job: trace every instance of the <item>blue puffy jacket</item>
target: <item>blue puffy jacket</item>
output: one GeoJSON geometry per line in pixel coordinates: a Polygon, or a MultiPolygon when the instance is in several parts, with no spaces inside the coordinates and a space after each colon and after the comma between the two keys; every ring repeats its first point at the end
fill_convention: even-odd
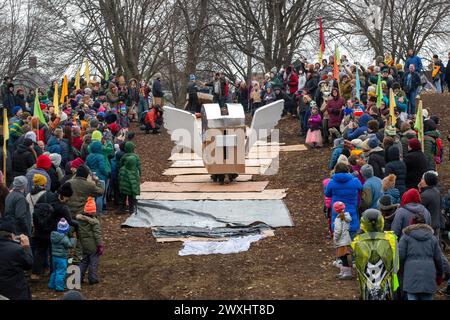
{"type": "Polygon", "coordinates": [[[65,164],[69,161],[69,146],[67,142],[63,140],[59,140],[54,136],[52,136],[49,140],[46,147],[46,150],[51,153],[56,153],[61,155],[61,166],[65,168],[65,164]]]}
{"type": "Polygon", "coordinates": [[[409,66],[412,64],[416,65],[415,66],[415,71],[417,72],[421,72],[423,67],[422,63],[421,58],[415,55],[416,56],[409,57],[406,61],[404,69],[406,73],[409,72],[409,66]]]}
{"type": "Polygon", "coordinates": [[[360,117],[358,124],[359,124],[358,128],[354,131],[350,127],[347,132],[347,136],[348,140],[351,140],[359,138],[360,136],[365,134],[368,130],[367,124],[372,118],[371,116],[365,113],[360,117]]]}
{"type": "Polygon", "coordinates": [[[106,170],[105,160],[102,149],[103,147],[100,141],[95,141],[90,144],[90,153],[86,159],[86,165],[90,168],[92,172],[95,172],[99,179],[105,181],[106,181],[108,176],[108,172],[106,170]]]}
{"type": "Polygon", "coordinates": [[[339,158],[342,153],[343,149],[343,146],[337,146],[333,151],[328,165],[328,169],[330,170],[334,169],[335,166],[339,158]]]}
{"type": "MultiPolygon", "coordinates": [[[[357,210],[358,206],[358,197],[359,193],[362,189],[362,185],[360,181],[356,177],[349,173],[338,173],[333,175],[330,181],[325,190],[325,196],[332,198],[332,204],[338,201],[344,202],[345,206],[345,210],[350,213],[352,220],[350,224],[350,232],[355,232],[359,230],[360,224],[357,210]]],[[[337,214],[333,209],[331,221],[335,221],[337,214]]],[[[334,224],[331,224],[332,230],[334,230],[334,224]]]]}

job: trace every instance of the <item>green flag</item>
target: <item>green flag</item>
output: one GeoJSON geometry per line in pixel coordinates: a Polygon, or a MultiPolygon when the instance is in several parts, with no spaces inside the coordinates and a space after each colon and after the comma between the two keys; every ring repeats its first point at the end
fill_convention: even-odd
{"type": "Polygon", "coordinates": [[[383,95],[381,80],[381,75],[382,74],[378,73],[378,77],[376,90],[377,100],[377,101],[376,105],[379,109],[381,106],[383,95]]]}
{"type": "Polygon", "coordinates": [[[110,76],[109,69],[110,68],[106,67],[105,76],[105,80],[108,81],[109,81],[110,76]]]}
{"type": "Polygon", "coordinates": [[[47,125],[47,123],[43,114],[42,109],[41,111],[38,95],[38,90],[36,89],[34,107],[34,116],[39,118],[41,124],[42,123],[43,123],[47,125]]]}
{"type": "Polygon", "coordinates": [[[414,128],[417,131],[418,135],[418,139],[421,143],[422,147],[422,152],[424,149],[424,141],[423,122],[423,106],[422,101],[420,98],[418,105],[415,123],[414,128]]]}

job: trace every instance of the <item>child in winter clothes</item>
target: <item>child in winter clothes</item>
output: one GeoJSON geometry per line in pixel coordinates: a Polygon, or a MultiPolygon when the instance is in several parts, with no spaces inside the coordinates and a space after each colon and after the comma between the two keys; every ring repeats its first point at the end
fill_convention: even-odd
{"type": "Polygon", "coordinates": [[[351,238],[349,233],[350,223],[352,219],[349,213],[345,211],[345,204],[342,202],[335,202],[333,205],[334,211],[338,214],[334,222],[334,244],[337,249],[336,254],[337,258],[341,260],[342,264],[340,267],[340,272],[337,276],[338,279],[343,280],[347,280],[352,279],[352,261],[351,238]]]}
{"type": "Polygon", "coordinates": [[[319,109],[314,101],[310,101],[311,111],[311,115],[308,121],[308,130],[306,138],[306,143],[314,148],[317,147],[322,147],[322,135],[321,131],[322,123],[322,119],[319,112],[319,109]]]}
{"type": "Polygon", "coordinates": [[[392,204],[400,204],[400,194],[399,190],[395,187],[396,180],[396,176],[394,174],[390,174],[382,180],[382,189],[383,195],[389,195],[392,199],[392,204]]]}
{"type": "Polygon", "coordinates": [[[129,128],[130,126],[130,119],[127,113],[127,109],[125,105],[122,105],[120,109],[119,120],[118,120],[120,128],[129,128]]]}
{"type": "Polygon", "coordinates": [[[128,198],[129,211],[133,213],[136,206],[136,196],[140,194],[140,186],[141,164],[139,156],[134,152],[135,145],[130,141],[125,143],[125,153],[120,160],[119,179],[119,190],[122,195],[128,198]]]}
{"type": "Polygon", "coordinates": [[[76,240],[73,238],[69,239],[68,234],[70,227],[67,221],[63,217],[58,223],[57,227],[57,231],[53,231],[51,234],[51,242],[52,264],[53,268],[48,285],[49,289],[61,292],[65,290],[65,285],[67,265],[68,264],[67,260],[68,254],[69,249],[75,247],[76,240]]]}
{"type": "MultiPolygon", "coordinates": [[[[329,235],[332,236],[331,223],[331,198],[324,196],[324,213],[327,220],[329,235]]],[[[323,187],[323,190],[325,190],[330,180],[330,178],[325,178],[322,183],[323,187]]]]}
{"type": "Polygon", "coordinates": [[[102,240],[101,226],[99,221],[96,216],[96,211],[97,211],[95,202],[93,198],[89,197],[84,208],[84,213],[76,215],[76,218],[79,222],[79,230],[80,240],[83,256],[80,266],[81,278],[81,282],[83,282],[86,271],[88,271],[88,279],[90,286],[99,283],[97,272],[98,268],[99,258],[104,252],[104,248],[102,240]]]}
{"type": "Polygon", "coordinates": [[[161,123],[160,118],[161,120],[162,113],[160,110],[159,106],[150,106],[149,110],[146,114],[144,122],[145,124],[145,130],[146,134],[149,134],[151,129],[153,134],[155,134],[159,133],[159,128],[160,130],[161,123]]]}

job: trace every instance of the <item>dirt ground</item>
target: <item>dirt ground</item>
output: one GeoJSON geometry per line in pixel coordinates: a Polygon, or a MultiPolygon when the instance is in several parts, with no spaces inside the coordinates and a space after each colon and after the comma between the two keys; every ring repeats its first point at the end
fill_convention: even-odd
{"type": "MultiPolygon", "coordinates": [[[[326,167],[331,152],[329,148],[297,152],[280,153],[280,172],[274,176],[257,178],[270,180],[269,188],[289,188],[285,201],[296,227],[276,229],[275,237],[264,239],[252,245],[249,251],[237,254],[179,257],[178,253],[182,243],[157,244],[148,229],[121,229],[121,224],[128,216],[119,212],[112,212],[102,219],[106,253],[101,259],[99,271],[101,283],[95,286],[84,285],[82,289],[83,294],[90,299],[357,299],[356,281],[339,281],[334,278],[338,270],[331,266],[334,253],[332,242],[326,239],[326,223],[322,211],[323,195],[321,182],[329,173],[326,167]]],[[[142,181],[171,181],[172,177],[166,177],[161,174],[171,164],[167,161],[173,146],[167,134],[148,135],[136,130],[137,151],[142,159],[143,167],[142,181]]],[[[423,95],[424,107],[441,118],[440,129],[443,134],[447,159],[449,152],[446,134],[450,128],[450,95],[423,95]]],[[[280,123],[280,141],[289,144],[299,144],[305,141],[298,136],[299,126],[297,119],[283,119],[280,123]]],[[[32,284],[33,299],[59,299],[61,295],[49,291],[43,282],[32,284]]],[[[446,191],[450,186],[450,164],[446,160],[439,170],[441,180],[446,191]]]]}

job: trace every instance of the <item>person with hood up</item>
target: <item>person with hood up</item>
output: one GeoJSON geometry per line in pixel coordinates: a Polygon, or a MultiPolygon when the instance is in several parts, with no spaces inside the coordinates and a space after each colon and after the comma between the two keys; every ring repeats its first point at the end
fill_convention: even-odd
{"type": "Polygon", "coordinates": [[[407,170],[407,174],[405,182],[407,189],[416,188],[420,182],[424,173],[428,171],[428,162],[421,148],[421,142],[415,138],[408,141],[408,154],[404,160],[407,170]]]}
{"type": "Polygon", "coordinates": [[[408,153],[408,143],[410,139],[418,138],[417,137],[417,133],[413,130],[411,128],[411,124],[408,122],[403,122],[401,125],[401,141],[402,147],[403,159],[405,159],[408,153]]]}
{"type": "Polygon", "coordinates": [[[400,154],[399,149],[393,146],[388,149],[386,157],[387,161],[385,168],[385,177],[386,177],[392,174],[396,176],[395,183],[395,188],[397,188],[400,193],[400,197],[406,190],[406,184],[407,168],[404,162],[400,158],[400,154]]]}
{"type": "Polygon", "coordinates": [[[134,153],[135,145],[131,142],[126,142],[125,145],[125,154],[121,157],[120,161],[119,178],[119,190],[122,195],[128,197],[129,211],[133,213],[135,208],[136,202],[136,196],[140,194],[140,186],[141,164],[140,160],[138,155],[134,153]]]}
{"type": "Polygon", "coordinates": [[[331,170],[334,168],[340,155],[342,154],[344,147],[344,140],[343,138],[339,138],[334,140],[334,145],[331,157],[328,164],[328,169],[331,170]]]}
{"type": "Polygon", "coordinates": [[[19,145],[17,149],[13,155],[12,167],[13,173],[12,171],[13,177],[22,176],[26,174],[28,169],[32,167],[36,162],[36,154],[33,147],[33,141],[30,139],[24,139],[23,143],[19,145]]]}
{"type": "Polygon", "coordinates": [[[337,215],[336,219],[334,221],[334,232],[333,236],[334,244],[336,248],[336,257],[341,260],[342,264],[340,267],[340,272],[337,276],[338,279],[343,280],[348,280],[352,279],[352,252],[351,247],[352,240],[349,233],[350,225],[352,219],[349,213],[345,211],[345,204],[342,202],[337,202],[333,204],[333,208],[337,215]]]}
{"type": "Polygon", "coordinates": [[[343,117],[343,113],[342,110],[345,105],[345,100],[339,95],[339,91],[337,88],[333,88],[332,91],[331,96],[330,96],[328,101],[327,102],[327,110],[329,118],[328,123],[328,128],[330,129],[334,128],[339,131],[341,122],[343,117]]]}
{"type": "Polygon", "coordinates": [[[437,142],[440,137],[440,133],[437,129],[436,123],[431,119],[427,119],[429,120],[424,121],[424,153],[428,163],[428,170],[436,170],[436,160],[435,158],[438,154],[438,144],[437,142]]]}
{"type": "Polygon", "coordinates": [[[69,157],[69,146],[67,142],[63,139],[63,130],[59,128],[55,129],[54,134],[49,140],[47,144],[46,149],[49,153],[55,153],[60,154],[62,158],[61,162],[64,166],[67,161],[68,161],[69,157]]]}
{"type": "MultiPolygon", "coordinates": [[[[335,168],[335,172],[325,190],[325,196],[332,199],[332,203],[339,202],[337,201],[343,202],[352,219],[349,230],[351,238],[355,236],[360,227],[359,222],[357,209],[358,205],[358,199],[359,193],[362,189],[362,184],[358,179],[349,172],[349,166],[343,163],[338,163],[335,168]]],[[[336,219],[337,214],[333,209],[331,221],[336,219]]],[[[332,229],[334,232],[334,226],[332,225],[332,229]]]]}
{"type": "Polygon", "coordinates": [[[434,231],[434,235],[440,240],[441,220],[441,208],[442,200],[440,192],[437,186],[439,181],[438,178],[438,173],[434,171],[427,171],[423,176],[421,181],[419,185],[419,189],[421,197],[422,203],[425,207],[430,213],[431,217],[431,226],[434,231]]]}
{"type": "Polygon", "coordinates": [[[5,210],[4,217],[10,220],[14,226],[18,234],[23,234],[31,238],[32,225],[31,220],[31,216],[28,204],[25,197],[27,190],[31,190],[27,188],[27,180],[25,176],[14,177],[13,190],[9,193],[5,200],[5,210]]]}
{"type": "Polygon", "coordinates": [[[373,168],[374,175],[380,179],[384,178],[385,159],[384,150],[380,147],[380,143],[378,139],[374,136],[372,136],[365,140],[362,145],[362,149],[365,151],[365,155],[368,164],[370,164],[373,168]]]}
{"type": "Polygon", "coordinates": [[[394,204],[391,196],[386,194],[381,197],[378,201],[377,208],[381,213],[384,219],[384,231],[391,231],[391,226],[393,221],[395,217],[396,210],[398,209],[399,205],[400,204],[394,204]]]}
{"type": "Polygon", "coordinates": [[[363,135],[367,134],[368,130],[368,125],[367,127],[368,122],[373,119],[366,113],[365,113],[359,118],[357,126],[354,122],[350,122],[349,127],[347,133],[347,139],[349,140],[353,140],[358,138],[363,135]]]}
{"type": "Polygon", "coordinates": [[[400,202],[400,198],[401,196],[399,190],[395,187],[396,181],[396,176],[393,174],[389,174],[389,175],[385,177],[382,181],[382,191],[383,195],[387,195],[391,197],[393,205],[394,204],[399,204],[400,202]]]}
{"type": "MultiPolygon", "coordinates": [[[[100,141],[93,141],[89,147],[90,153],[86,159],[86,164],[94,175],[100,180],[103,188],[105,189],[107,180],[109,175],[106,169],[105,159],[103,152],[103,147],[100,141]]],[[[96,202],[98,213],[102,213],[103,209],[103,197],[97,197],[96,202]]]]}
{"type": "Polygon", "coordinates": [[[412,219],[416,214],[420,214],[424,216],[426,224],[431,225],[431,217],[430,213],[421,203],[421,198],[419,192],[415,189],[410,189],[403,194],[400,206],[395,213],[395,217],[392,223],[392,231],[396,234],[399,239],[402,235],[402,230],[411,224],[412,219]]]}
{"type": "Polygon", "coordinates": [[[314,101],[311,101],[310,106],[311,104],[311,116],[309,117],[308,124],[308,130],[305,143],[309,145],[314,148],[317,147],[322,147],[322,135],[321,130],[322,120],[319,111],[319,109],[314,101]]]}
{"type": "Polygon", "coordinates": [[[365,180],[362,191],[361,196],[360,208],[361,212],[365,211],[366,209],[375,208],[377,207],[377,203],[379,199],[382,195],[382,180],[374,175],[372,166],[368,164],[361,167],[361,173],[365,180]]]}
{"type": "Polygon", "coordinates": [[[412,224],[403,229],[403,235],[399,242],[399,252],[400,262],[403,267],[403,291],[407,293],[408,300],[432,300],[434,295],[437,290],[437,284],[442,283],[443,269],[443,264],[440,247],[437,238],[433,236],[433,229],[426,223],[423,215],[419,214],[415,214],[412,219],[412,224]]]}
{"type": "Polygon", "coordinates": [[[50,175],[48,173],[52,166],[52,164],[51,160],[49,156],[45,154],[44,154],[37,158],[37,159],[35,168],[31,169],[27,172],[26,176],[28,183],[27,190],[31,190],[33,185],[33,179],[35,174],[40,174],[44,176],[47,180],[46,186],[46,190],[49,191],[51,190],[51,183],[52,183],[50,175]]]}

